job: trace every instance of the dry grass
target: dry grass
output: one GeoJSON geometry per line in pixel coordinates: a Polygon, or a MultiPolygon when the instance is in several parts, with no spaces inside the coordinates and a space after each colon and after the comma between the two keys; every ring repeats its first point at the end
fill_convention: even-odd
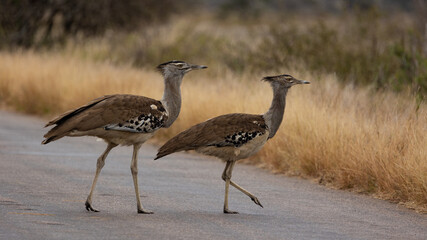
{"type": "MultiPolygon", "coordinates": [[[[409,96],[397,95],[387,92],[373,94],[367,89],[361,89],[350,86],[341,87],[333,76],[313,76],[308,73],[283,70],[295,76],[312,81],[312,85],[296,86],[290,90],[284,121],[278,134],[264,148],[260,153],[249,161],[277,172],[319,179],[320,182],[343,189],[351,189],[405,204],[420,211],[427,211],[427,107],[423,103],[416,112],[416,105],[409,96]]],[[[50,54],[18,53],[4,53],[0,54],[0,101],[22,112],[46,116],[51,116],[80,105],[103,94],[120,93],[140,94],[158,99],[162,96],[163,83],[160,75],[152,70],[139,70],[126,66],[114,66],[102,63],[85,62],[78,58],[50,54]]],[[[257,80],[263,76],[251,76],[226,74],[225,78],[219,79],[206,72],[214,69],[189,74],[183,82],[183,108],[180,116],[172,128],[160,131],[157,138],[163,141],[190,126],[217,115],[233,112],[262,113],[268,108],[272,95],[268,85],[257,80]]]]}

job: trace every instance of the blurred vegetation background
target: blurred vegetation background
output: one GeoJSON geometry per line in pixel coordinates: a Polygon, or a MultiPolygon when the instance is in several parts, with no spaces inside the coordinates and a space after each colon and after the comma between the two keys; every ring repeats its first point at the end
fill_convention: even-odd
{"type": "Polygon", "coordinates": [[[130,0],[126,1],[104,0],[87,1],[83,0],[3,0],[0,4],[0,47],[5,50],[27,49],[60,51],[64,49],[80,52],[83,56],[119,64],[124,63],[152,67],[158,63],[172,59],[183,59],[212,65],[238,74],[243,72],[262,73],[291,67],[304,69],[308,71],[336,74],[341,82],[372,86],[375,90],[411,91],[419,103],[423,101],[427,92],[427,2],[423,0],[313,0],[309,1],[287,0],[223,0],[219,1],[209,0],[200,1],[190,0],[130,0]]]}

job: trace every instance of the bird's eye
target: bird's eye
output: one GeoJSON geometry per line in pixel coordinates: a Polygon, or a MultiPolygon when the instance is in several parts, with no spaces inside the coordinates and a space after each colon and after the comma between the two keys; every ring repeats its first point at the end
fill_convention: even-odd
{"type": "Polygon", "coordinates": [[[182,63],[181,63],[174,64],[178,67],[183,67],[185,65],[182,63]]]}

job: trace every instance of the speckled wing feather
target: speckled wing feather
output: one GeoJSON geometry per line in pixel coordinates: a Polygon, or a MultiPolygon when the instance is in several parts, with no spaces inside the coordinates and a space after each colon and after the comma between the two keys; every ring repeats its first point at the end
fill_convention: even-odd
{"type": "Polygon", "coordinates": [[[202,123],[196,125],[182,132],[171,139],[160,148],[158,153],[156,159],[160,158],[175,152],[186,150],[194,150],[201,147],[212,146],[222,147],[223,146],[233,146],[238,147],[257,136],[265,133],[267,129],[267,125],[266,125],[262,115],[241,114],[228,114],[213,118],[202,123]]]}
{"type": "Polygon", "coordinates": [[[141,96],[120,94],[121,95],[109,95],[94,100],[88,104],[66,113],[48,123],[47,126],[54,124],[56,124],[56,126],[43,136],[46,138],[56,137],[49,141],[52,141],[64,136],[69,132],[74,130],[81,131],[86,131],[102,127],[106,127],[106,129],[132,131],[129,127],[133,127],[135,124],[135,119],[148,116],[152,119],[157,118],[157,128],[162,126],[162,122],[166,121],[167,117],[166,111],[161,102],[153,99],[141,96]]]}

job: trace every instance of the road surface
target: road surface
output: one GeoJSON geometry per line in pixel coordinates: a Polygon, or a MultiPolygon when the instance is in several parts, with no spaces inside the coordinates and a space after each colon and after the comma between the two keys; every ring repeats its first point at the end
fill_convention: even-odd
{"type": "Polygon", "coordinates": [[[0,110],[0,240],[24,239],[246,239],[427,239],[427,217],[395,204],[348,192],[330,189],[300,179],[271,174],[267,171],[238,163],[233,174],[233,179],[256,195],[265,207],[261,209],[243,194],[230,187],[229,205],[231,210],[240,211],[239,215],[226,215],[222,213],[224,190],[224,183],[220,177],[224,166],[223,162],[180,152],[154,162],[157,147],[147,144],[140,150],[139,175],[142,202],[145,208],[154,211],[154,215],[141,215],[136,213],[136,203],[130,169],[131,147],[114,148],[108,157],[95,191],[93,203],[101,212],[95,213],[85,211],[84,204],[93,178],[97,156],[105,149],[105,144],[93,138],[65,138],[44,146],[40,144],[44,132],[42,120],[0,110]]]}

